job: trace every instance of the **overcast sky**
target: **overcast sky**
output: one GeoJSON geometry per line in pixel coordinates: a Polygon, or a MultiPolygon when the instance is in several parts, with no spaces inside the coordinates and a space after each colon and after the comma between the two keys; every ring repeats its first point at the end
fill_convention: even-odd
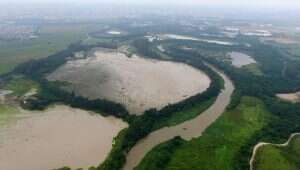
{"type": "Polygon", "coordinates": [[[86,4],[91,3],[103,3],[126,4],[156,4],[160,5],[164,4],[171,5],[187,5],[210,6],[214,6],[239,7],[251,7],[270,8],[274,7],[279,8],[300,8],[300,0],[8,0],[10,1],[4,0],[0,0],[0,3],[30,3],[28,2],[41,3],[57,2],[62,3],[60,2],[82,3],[86,4]]]}

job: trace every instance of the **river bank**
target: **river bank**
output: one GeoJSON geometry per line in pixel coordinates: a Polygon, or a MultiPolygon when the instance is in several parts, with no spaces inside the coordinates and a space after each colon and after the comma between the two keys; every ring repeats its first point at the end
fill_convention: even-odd
{"type": "Polygon", "coordinates": [[[143,158],[152,148],[161,143],[169,140],[177,136],[179,136],[186,140],[190,140],[193,138],[201,136],[202,132],[218,118],[225,110],[230,101],[234,88],[233,84],[227,76],[223,73],[214,68],[213,69],[224,79],[224,89],[218,96],[214,104],[196,118],[185,122],[176,126],[170,127],[166,127],[153,132],[143,139],[138,142],[130,151],[127,156],[126,163],[123,169],[126,170],[132,170],[143,158]]]}

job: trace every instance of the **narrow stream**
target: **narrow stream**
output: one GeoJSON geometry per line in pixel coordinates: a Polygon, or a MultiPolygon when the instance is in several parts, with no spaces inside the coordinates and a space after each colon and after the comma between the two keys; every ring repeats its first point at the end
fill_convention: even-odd
{"type": "Polygon", "coordinates": [[[229,78],[223,73],[215,68],[211,66],[213,70],[217,72],[224,80],[224,89],[218,96],[214,104],[210,106],[207,110],[202,113],[197,117],[191,120],[187,121],[175,126],[169,127],[165,127],[151,133],[146,137],[138,142],[130,151],[127,156],[125,165],[123,170],[131,170],[139,164],[140,162],[149,151],[157,145],[161,143],[165,142],[177,136],[181,136],[183,139],[188,140],[201,136],[202,132],[216,120],[225,110],[227,106],[230,102],[231,96],[234,90],[233,84],[229,78]]]}

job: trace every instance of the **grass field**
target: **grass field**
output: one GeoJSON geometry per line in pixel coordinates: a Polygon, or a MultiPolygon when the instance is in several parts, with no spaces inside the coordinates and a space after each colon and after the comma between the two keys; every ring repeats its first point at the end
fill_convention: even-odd
{"type": "Polygon", "coordinates": [[[299,170],[300,168],[300,136],[295,136],[291,141],[288,146],[284,147],[280,147],[272,145],[266,145],[260,148],[257,153],[255,162],[254,163],[254,170],[299,170]]]}
{"type": "MultiPolygon", "coordinates": [[[[12,95],[19,97],[23,96],[31,90],[34,89],[38,90],[39,89],[39,85],[35,82],[31,80],[25,78],[21,76],[14,76],[11,80],[5,83],[1,88],[12,91],[12,95]]],[[[14,120],[16,114],[20,113],[19,106],[14,104],[10,104],[4,103],[5,104],[0,104],[0,126],[4,125],[8,123],[12,120],[14,120]]]]}
{"type": "MultiPolygon", "coordinates": [[[[263,103],[259,99],[251,97],[243,97],[241,103],[233,110],[225,112],[216,122],[205,131],[201,137],[192,140],[183,144],[177,148],[169,161],[165,163],[166,165],[164,169],[171,170],[188,170],[192,169],[195,170],[199,169],[220,170],[232,170],[235,166],[235,157],[239,152],[239,150],[255,132],[261,129],[268,121],[271,115],[266,109],[263,103]]],[[[159,160],[147,159],[152,157],[151,154],[156,154],[161,153],[160,147],[156,147],[142,162],[139,166],[139,170],[144,169],[149,169],[144,165],[151,161],[153,165],[154,163],[159,160]]]]}
{"type": "MultiPolygon", "coordinates": [[[[0,75],[6,73],[10,71],[17,66],[17,65],[32,59],[37,59],[45,57],[67,48],[71,43],[78,42],[79,40],[83,40],[87,38],[87,33],[91,30],[91,26],[86,26],[70,25],[64,24],[66,25],[48,26],[50,25],[43,26],[39,29],[38,33],[38,37],[33,39],[19,40],[4,41],[0,41],[0,75]]],[[[99,28],[96,25],[93,29],[99,28]]]]}
{"type": "Polygon", "coordinates": [[[263,72],[262,72],[257,64],[253,63],[254,64],[249,64],[242,67],[242,68],[247,70],[249,72],[257,76],[263,76],[263,72]]]}
{"type": "Polygon", "coordinates": [[[31,80],[25,78],[21,76],[15,76],[14,78],[9,81],[4,85],[4,89],[13,91],[13,95],[18,96],[18,97],[22,96],[28,92],[29,91],[33,89],[39,89],[39,84],[31,80]]]}
{"type": "Polygon", "coordinates": [[[112,43],[113,41],[113,39],[107,38],[99,38],[90,37],[86,38],[83,42],[83,44],[88,45],[93,45],[99,43],[112,43]]]}

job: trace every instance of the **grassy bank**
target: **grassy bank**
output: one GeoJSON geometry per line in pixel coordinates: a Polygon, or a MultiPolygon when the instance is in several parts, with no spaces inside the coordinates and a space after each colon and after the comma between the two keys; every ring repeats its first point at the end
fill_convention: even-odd
{"type": "Polygon", "coordinates": [[[284,147],[282,147],[271,145],[266,145],[260,148],[259,149],[256,155],[256,159],[254,163],[254,170],[296,170],[300,169],[300,159],[299,161],[300,153],[300,136],[298,135],[291,140],[288,146],[284,147]]]}
{"type": "Polygon", "coordinates": [[[28,92],[33,89],[39,89],[39,85],[38,83],[26,78],[22,76],[16,76],[4,84],[4,89],[13,91],[13,95],[18,96],[18,97],[22,96],[28,92]]]}
{"type": "Polygon", "coordinates": [[[165,126],[174,126],[185,121],[190,120],[196,117],[201,113],[210,107],[214,102],[216,98],[217,97],[213,97],[213,98],[203,102],[196,103],[195,106],[176,112],[172,113],[173,114],[169,117],[164,118],[160,119],[155,122],[154,129],[158,129],[165,126]]]}
{"type": "MultiPolygon", "coordinates": [[[[257,131],[261,130],[268,122],[271,115],[266,109],[263,103],[259,99],[251,97],[243,97],[240,104],[235,109],[225,112],[212,126],[207,129],[201,137],[186,142],[177,148],[164,169],[173,170],[178,169],[182,170],[187,169],[214,169],[218,170],[221,169],[228,170],[235,169],[235,156],[238,154],[241,147],[257,131]]],[[[154,165],[156,160],[149,159],[150,155],[142,161],[143,163],[139,165],[138,169],[148,169],[144,164],[149,164],[150,160],[154,165]]],[[[150,154],[156,154],[163,153],[159,147],[156,147],[150,154]]]]}
{"type": "Polygon", "coordinates": [[[163,170],[167,164],[165,163],[167,162],[171,159],[172,155],[176,149],[176,148],[181,146],[184,142],[185,141],[178,137],[175,137],[175,138],[171,140],[156,146],[156,149],[149,152],[145,157],[138,167],[137,167],[133,170],[163,170]],[[159,152],[156,151],[159,150],[159,152]]]}

